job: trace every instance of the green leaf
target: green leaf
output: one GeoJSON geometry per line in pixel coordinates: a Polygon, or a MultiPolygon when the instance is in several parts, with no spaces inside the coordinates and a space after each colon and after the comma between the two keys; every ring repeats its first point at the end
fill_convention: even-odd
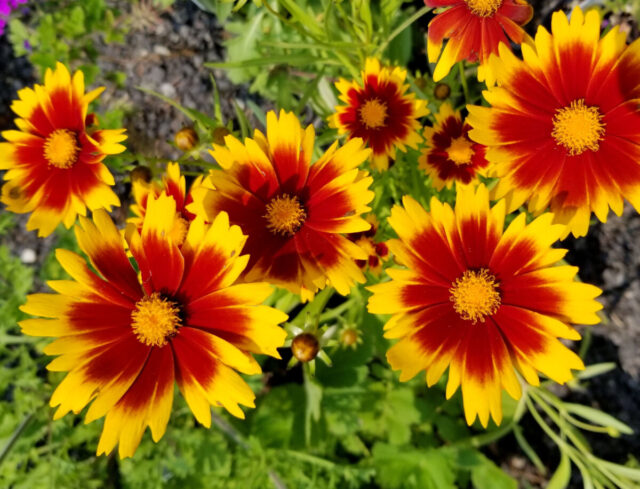
{"type": "Polygon", "coordinates": [[[62,12],[61,19],[60,28],[65,35],[71,37],[77,37],[85,33],[85,13],[83,9],[80,5],[77,5],[69,11],[62,12]]]}
{"type": "Polygon", "coordinates": [[[612,416],[597,409],[579,404],[571,403],[562,403],[563,408],[570,413],[577,415],[591,422],[604,427],[612,428],[620,433],[628,435],[634,434],[632,428],[612,416]]]}
{"type": "Polygon", "coordinates": [[[240,107],[237,102],[233,99],[233,105],[236,115],[238,123],[240,127],[241,136],[243,140],[250,136],[250,125],[245,113],[240,107]]]}
{"type": "Polygon", "coordinates": [[[622,477],[635,481],[640,482],[640,469],[638,468],[629,467],[617,464],[602,460],[598,460],[598,463],[610,471],[622,477]]]}
{"type": "Polygon", "coordinates": [[[303,55],[277,55],[236,61],[224,62],[212,62],[204,63],[204,66],[212,68],[233,69],[243,68],[242,69],[255,67],[259,68],[267,66],[276,65],[280,64],[294,66],[308,66],[313,63],[318,63],[339,65],[339,61],[326,60],[318,58],[312,60],[307,53],[303,55]]]}
{"type": "Polygon", "coordinates": [[[523,431],[519,425],[515,425],[513,428],[514,435],[519,446],[529,459],[542,474],[546,474],[547,469],[533,448],[529,443],[525,437],[523,431]]]}
{"type": "Polygon", "coordinates": [[[373,463],[376,470],[376,480],[383,489],[454,489],[455,474],[452,467],[452,462],[447,452],[436,450],[417,450],[403,451],[392,445],[378,443],[373,446],[373,463]]]}
{"type": "Polygon", "coordinates": [[[301,446],[304,439],[304,423],[306,396],[303,387],[298,384],[287,384],[273,388],[266,396],[258,400],[256,409],[248,417],[252,435],[258,438],[263,446],[271,447],[288,448],[292,446],[301,446]]]}
{"type": "Polygon", "coordinates": [[[389,44],[386,51],[386,55],[392,62],[401,66],[407,66],[407,65],[411,58],[413,45],[413,28],[410,26],[405,29],[394,38],[389,44]]]}
{"type": "Polygon", "coordinates": [[[516,480],[506,474],[490,460],[482,455],[481,457],[482,463],[474,467],[471,471],[471,480],[475,489],[517,489],[518,485],[516,480]]]}
{"type": "Polygon", "coordinates": [[[212,84],[213,92],[213,103],[215,119],[220,122],[221,126],[225,124],[221,106],[219,90],[218,89],[217,84],[213,75],[210,75],[210,79],[212,84]]]}
{"type": "Polygon", "coordinates": [[[215,14],[217,18],[220,23],[224,23],[224,22],[233,10],[233,2],[228,2],[216,0],[192,0],[199,8],[205,11],[215,14]]]}
{"type": "Polygon", "coordinates": [[[570,481],[571,473],[571,464],[570,459],[566,452],[562,451],[561,454],[561,459],[558,467],[551,478],[546,488],[547,489],[563,489],[567,488],[570,481]]]}
{"type": "Polygon", "coordinates": [[[25,47],[25,42],[27,41],[31,42],[33,48],[34,41],[31,36],[26,25],[15,16],[9,20],[9,38],[16,56],[21,56],[27,54],[28,52],[25,47]]]}
{"type": "Polygon", "coordinates": [[[292,0],[279,0],[282,6],[287,9],[293,18],[310,31],[312,35],[318,38],[323,38],[324,32],[322,26],[316,19],[301,8],[298,3],[292,0]]]}
{"type": "Polygon", "coordinates": [[[587,366],[585,369],[576,373],[576,377],[582,380],[594,377],[606,373],[615,369],[617,365],[613,362],[604,362],[606,363],[601,363],[587,366]]]}

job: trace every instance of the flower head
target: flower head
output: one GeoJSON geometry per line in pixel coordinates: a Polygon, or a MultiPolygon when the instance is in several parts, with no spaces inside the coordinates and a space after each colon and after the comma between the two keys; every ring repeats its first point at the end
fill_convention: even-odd
{"type": "Polygon", "coordinates": [[[494,165],[494,173],[500,180],[493,193],[494,198],[506,197],[508,212],[516,209],[527,201],[530,213],[539,214],[549,207],[557,222],[568,225],[566,233],[582,236],[587,233],[591,212],[604,223],[610,207],[619,216],[623,208],[623,198],[627,198],[636,209],[640,210],[640,77],[640,40],[625,46],[625,35],[614,28],[600,40],[600,16],[594,9],[585,14],[578,8],[574,8],[570,22],[564,12],[554,12],[552,19],[552,34],[540,26],[535,38],[535,47],[522,45],[523,61],[503,47],[493,60],[499,85],[484,92],[491,107],[470,106],[468,121],[473,127],[469,134],[472,139],[487,146],[486,158],[494,165]]]}
{"type": "Polygon", "coordinates": [[[69,372],[51,397],[51,406],[59,406],[53,418],[58,419],[70,411],[78,413],[89,403],[85,423],[106,416],[97,454],[110,453],[118,443],[120,457],[133,456],[147,425],[155,442],[164,434],[171,410],[175,380],[197,420],[209,428],[211,421],[210,405],[222,406],[235,416],[245,417],[239,405],[254,407],[254,394],[236,371],[251,375],[262,371],[251,354],[258,353],[279,357],[276,348],[282,346],[287,333],[276,325],[288,318],[284,313],[260,304],[272,291],[266,283],[234,284],[249,258],[240,254],[246,239],[237,226],[230,226],[226,214],[219,214],[209,227],[199,218],[190,223],[184,244],[178,245],[171,235],[170,228],[176,213],[176,201],[163,194],[157,199],[150,197],[141,232],[132,223],[126,228],[126,241],[141,275],[131,266],[122,237],[104,209],[95,211],[92,220],[82,217],[75,233],[80,247],[89,257],[95,273],[80,255],[61,249],[57,250],[56,258],[74,280],[48,282],[56,294],[32,294],[22,308],[24,312],[50,319],[27,319],[19,324],[26,335],[59,337],[45,348],[45,353],[58,356],[48,366],[48,370],[69,372]]]}
{"type": "Polygon", "coordinates": [[[417,119],[428,114],[425,100],[416,100],[413,93],[405,93],[409,86],[405,82],[407,71],[400,68],[381,67],[378,59],[368,58],[362,73],[362,83],[341,79],[335,84],[340,92],[339,98],[347,105],[336,107],[336,113],[330,119],[330,124],[338,128],[339,134],[347,133],[350,138],[362,138],[372,150],[372,162],[375,169],[382,170],[389,168],[389,159],[395,159],[396,147],[404,152],[407,146],[415,149],[421,140],[417,131],[420,125],[417,119]]]}
{"type": "Polygon", "coordinates": [[[171,232],[177,243],[181,244],[185,237],[190,221],[196,217],[185,207],[193,201],[192,192],[202,185],[203,176],[197,177],[193,182],[187,194],[185,177],[181,175],[179,164],[170,162],[162,179],[161,185],[154,181],[147,182],[143,177],[132,179],[132,192],[135,202],[130,208],[134,216],[126,220],[137,226],[138,230],[142,230],[147,204],[150,197],[158,198],[163,192],[175,200],[177,210],[171,232]]]}
{"type": "Polygon", "coordinates": [[[85,94],[84,79],[82,72],[78,70],[72,77],[65,66],[58,62],[56,69],[46,71],[44,85],[37,85],[33,88],[24,88],[18,92],[19,100],[13,102],[12,109],[19,117],[15,120],[18,130],[2,131],[2,136],[7,142],[0,143],[0,170],[8,170],[4,178],[9,181],[3,186],[2,201],[10,211],[18,213],[32,213],[27,223],[27,230],[38,229],[38,236],[48,236],[61,221],[68,229],[74,223],[78,214],[85,215],[87,207],[92,210],[120,205],[119,199],[110,187],[114,184],[113,176],[102,162],[107,155],[120,153],[126,149],[119,143],[125,140],[124,129],[114,130],[100,130],[90,124],[95,118],[93,114],[87,115],[88,105],[102,92],[103,87],[85,94]]]}
{"type": "Polygon", "coordinates": [[[515,372],[519,372],[529,384],[539,385],[538,371],[559,384],[572,379],[572,369],[583,369],[582,360],[557,339],[580,339],[572,324],[594,324],[600,321],[596,313],[602,306],[593,299],[602,292],[596,287],[575,281],[576,267],[557,264],[567,250],[550,247],[564,232],[562,225],[552,224],[553,215],[546,213],[526,225],[526,213],[519,214],[504,231],[505,203],[502,199],[493,208],[489,208],[489,192],[483,184],[476,190],[471,186],[458,187],[455,210],[433,198],[428,213],[410,197],[403,198],[404,208],[395,205],[388,220],[400,239],[390,241],[389,246],[397,261],[408,269],[386,269],[393,280],[369,287],[373,293],[368,306],[371,313],[394,314],[385,327],[386,337],[400,339],[386,354],[392,368],[401,370],[400,381],[406,381],[425,369],[427,385],[433,386],[448,367],[447,399],[461,386],[466,419],[470,425],[477,416],[485,428],[490,415],[498,425],[502,420],[501,389],[516,399],[521,396],[521,387],[515,372]]]}
{"type": "Polygon", "coordinates": [[[505,47],[510,44],[509,39],[518,44],[522,43],[529,37],[521,27],[532,19],[533,9],[525,0],[425,0],[426,5],[432,7],[452,7],[438,14],[429,24],[428,29],[427,49],[429,62],[437,62],[433,76],[435,82],[445,77],[456,62],[466,59],[472,62],[480,61],[481,65],[478,73],[479,79],[492,83],[493,76],[487,64],[492,53],[497,54],[499,45],[503,43],[505,47]],[[443,39],[449,39],[446,46],[442,51],[443,39]]]}
{"type": "Polygon", "coordinates": [[[375,214],[372,213],[366,216],[366,220],[371,224],[371,229],[361,232],[348,234],[347,237],[362,249],[366,253],[367,258],[363,260],[356,260],[357,265],[364,271],[368,270],[377,277],[382,271],[383,262],[387,260],[389,256],[389,252],[388,248],[384,242],[375,240],[378,229],[378,222],[375,214]]]}
{"type": "Polygon", "coordinates": [[[454,112],[450,104],[445,101],[436,115],[436,124],[432,127],[425,127],[424,134],[426,145],[419,160],[419,166],[431,177],[434,187],[439,190],[446,186],[450,188],[454,182],[461,184],[467,184],[477,181],[477,175],[483,173],[489,163],[485,158],[485,147],[470,140],[468,134],[471,127],[462,119],[459,111],[454,112]]]}
{"type": "Polygon", "coordinates": [[[267,114],[267,136],[256,130],[253,139],[246,138],[244,145],[230,134],[225,139],[226,147],[215,145],[212,154],[224,170],[213,171],[205,183],[209,187],[194,192],[194,203],[189,208],[209,219],[221,211],[227,212],[232,223],[238,225],[248,237],[245,250],[251,257],[243,278],[248,281],[265,280],[300,294],[305,301],[329,283],[343,295],[348,293],[354,281],[364,282],[364,277],[353,260],[367,258],[361,249],[341,234],[369,230],[370,224],[360,217],[374,196],[369,188],[372,178],[356,167],[370,155],[358,138],[339,148],[335,142],[316,163],[310,165],[314,140],[314,128],[310,126],[303,130],[295,114],[282,111],[278,119],[273,111],[267,114]]]}

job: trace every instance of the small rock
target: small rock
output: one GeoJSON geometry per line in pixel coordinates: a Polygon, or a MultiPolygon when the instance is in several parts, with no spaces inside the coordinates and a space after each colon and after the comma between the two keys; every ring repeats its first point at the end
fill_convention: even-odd
{"type": "Polygon", "coordinates": [[[161,84],[159,90],[164,96],[169,97],[174,97],[176,94],[176,90],[174,86],[170,83],[166,82],[161,84]]]}
{"type": "Polygon", "coordinates": [[[154,53],[161,56],[170,56],[170,51],[166,46],[160,45],[155,45],[153,48],[154,53]]]}
{"type": "Polygon", "coordinates": [[[34,250],[30,248],[26,248],[21,251],[20,256],[20,260],[25,264],[32,264],[36,262],[37,256],[34,250]]]}

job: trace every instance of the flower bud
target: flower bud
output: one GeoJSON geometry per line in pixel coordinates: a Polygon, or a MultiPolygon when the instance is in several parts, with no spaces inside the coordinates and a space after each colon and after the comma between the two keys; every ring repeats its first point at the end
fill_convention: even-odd
{"type": "Polygon", "coordinates": [[[301,333],[293,339],[291,346],[293,356],[299,361],[303,363],[309,362],[315,358],[319,351],[319,342],[315,335],[308,333],[301,333]]]}
{"type": "Polygon", "coordinates": [[[357,330],[353,328],[346,328],[341,332],[340,337],[340,341],[342,345],[348,347],[356,345],[359,339],[359,334],[357,330]]]}
{"type": "Polygon", "coordinates": [[[177,147],[183,151],[189,151],[198,143],[199,139],[198,135],[192,127],[183,127],[175,136],[174,141],[177,147]]]}
{"type": "Polygon", "coordinates": [[[148,183],[152,180],[152,174],[149,168],[145,166],[135,166],[130,172],[130,176],[131,182],[138,181],[142,181],[148,183]]]}
{"type": "Polygon", "coordinates": [[[439,100],[444,100],[448,98],[451,92],[451,89],[448,84],[444,83],[440,82],[442,83],[437,83],[434,89],[434,97],[439,100]]]}
{"type": "Polygon", "coordinates": [[[213,143],[219,145],[223,145],[225,144],[224,140],[226,136],[230,134],[230,132],[226,127],[222,126],[215,128],[212,134],[213,143]]]}

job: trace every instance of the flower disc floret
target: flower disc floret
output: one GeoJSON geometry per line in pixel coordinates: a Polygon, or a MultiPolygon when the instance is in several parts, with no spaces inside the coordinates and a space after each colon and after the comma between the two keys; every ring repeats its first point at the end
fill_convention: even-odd
{"type": "Polygon", "coordinates": [[[62,169],[66,169],[71,167],[76,163],[79,150],[77,142],[77,136],[72,131],[65,129],[57,129],[50,134],[47,138],[44,145],[44,155],[50,165],[62,169]]]}
{"type": "Polygon", "coordinates": [[[306,213],[297,196],[291,196],[286,194],[274,197],[266,206],[266,213],[264,216],[267,221],[267,228],[276,235],[293,236],[300,228],[303,224],[306,218],[306,213]]]}
{"type": "Polygon", "coordinates": [[[471,163],[474,154],[473,145],[474,143],[465,136],[460,136],[453,139],[446,151],[449,159],[457,165],[467,165],[471,163]]]}
{"type": "Polygon", "coordinates": [[[154,292],[150,296],[146,296],[136,303],[135,308],[132,313],[132,328],[136,336],[140,342],[149,346],[164,346],[172,336],[176,334],[181,325],[180,310],[177,303],[169,300],[161,296],[158,292],[154,292]]]}
{"type": "Polygon", "coordinates": [[[568,150],[570,155],[579,155],[588,149],[595,152],[599,150],[599,143],[603,138],[605,131],[604,123],[602,122],[603,116],[597,107],[585,105],[584,99],[572,101],[569,106],[558,109],[553,118],[553,128],[552,135],[558,144],[563,146],[568,150]]]}
{"type": "Polygon", "coordinates": [[[498,309],[501,301],[497,283],[495,277],[489,273],[488,269],[484,268],[478,271],[472,270],[466,270],[462,276],[456,279],[450,289],[450,299],[453,303],[454,308],[461,318],[470,321],[475,324],[479,321],[484,322],[486,317],[494,314],[498,309]]]}
{"type": "Polygon", "coordinates": [[[375,98],[366,101],[359,109],[360,118],[363,124],[372,129],[380,128],[385,126],[385,121],[387,117],[387,107],[385,103],[375,98]]]}
{"type": "Polygon", "coordinates": [[[502,0],[465,0],[467,5],[473,14],[482,17],[489,17],[494,15],[502,4],[502,0]]]}

